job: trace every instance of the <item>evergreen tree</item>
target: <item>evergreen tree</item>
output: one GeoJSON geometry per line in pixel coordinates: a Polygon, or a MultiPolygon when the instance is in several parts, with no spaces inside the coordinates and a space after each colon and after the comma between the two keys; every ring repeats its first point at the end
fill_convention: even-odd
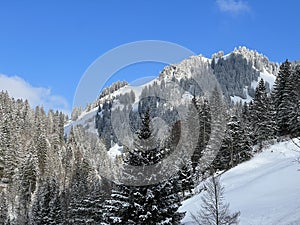
{"type": "Polygon", "coordinates": [[[105,201],[103,208],[104,210],[103,217],[103,221],[104,221],[108,224],[121,224],[119,225],[128,224],[135,224],[133,219],[137,217],[136,213],[138,213],[134,207],[138,206],[133,204],[133,199],[129,198],[132,196],[131,190],[132,188],[122,184],[114,184],[111,196],[111,199],[105,201]]]}
{"type": "Polygon", "coordinates": [[[15,138],[13,118],[13,117],[11,113],[7,115],[8,117],[4,119],[4,121],[2,129],[2,135],[3,139],[1,140],[1,144],[4,154],[3,153],[4,163],[4,168],[2,181],[5,183],[11,183],[12,179],[15,174],[15,170],[17,167],[18,162],[17,157],[17,148],[15,147],[19,144],[14,140],[16,140],[15,138]]]}
{"type": "Polygon", "coordinates": [[[102,224],[103,220],[103,212],[104,212],[103,208],[103,204],[104,200],[108,198],[108,196],[106,196],[106,193],[103,193],[103,189],[100,185],[99,188],[90,191],[82,203],[82,207],[85,211],[85,215],[86,221],[85,219],[85,224],[92,224],[90,225],[98,224],[102,224]]]}
{"type": "Polygon", "coordinates": [[[37,164],[36,160],[33,155],[29,154],[27,158],[23,163],[20,170],[20,174],[19,178],[21,182],[19,186],[20,190],[19,191],[20,195],[19,206],[18,224],[29,224],[30,217],[29,213],[30,213],[31,198],[36,188],[37,178],[37,164]]]}
{"type": "Polygon", "coordinates": [[[31,219],[31,224],[37,225],[42,224],[63,224],[57,220],[57,217],[61,215],[61,212],[59,204],[59,199],[58,186],[57,181],[53,178],[48,177],[50,178],[44,180],[40,182],[36,197],[33,204],[32,213],[33,217],[31,219]]]}
{"type": "Polygon", "coordinates": [[[192,157],[192,162],[193,172],[197,174],[199,171],[195,172],[198,165],[199,161],[203,154],[203,150],[204,150],[208,142],[210,137],[211,127],[211,116],[210,107],[208,102],[205,98],[203,102],[203,104],[199,103],[195,100],[194,99],[194,104],[196,107],[198,112],[199,124],[199,134],[198,143],[192,157]]]}
{"type": "Polygon", "coordinates": [[[60,140],[63,132],[63,122],[61,118],[63,114],[50,112],[47,117],[43,108],[37,106],[35,110],[31,109],[28,101],[10,99],[7,93],[0,92],[0,163],[1,215],[0,224],[62,224],[64,220],[62,216],[61,209],[60,186],[58,182],[64,172],[61,166],[62,156],[65,155],[65,143],[60,140]]]}
{"type": "MultiPolygon", "coordinates": [[[[194,189],[194,174],[192,166],[192,160],[186,160],[185,164],[180,168],[179,167],[178,176],[178,182],[180,183],[181,187],[180,193],[181,192],[182,193],[182,197],[185,198],[189,197],[189,196],[192,192],[193,187],[194,189]]],[[[163,145],[160,151],[163,157],[162,158],[166,157],[172,152],[174,152],[177,146],[180,139],[181,131],[181,125],[180,121],[178,121],[173,125],[170,136],[163,145]]],[[[180,160],[182,159],[177,159],[180,160]]]]}
{"type": "Polygon", "coordinates": [[[150,112],[148,108],[144,114],[143,113],[142,123],[142,127],[140,131],[138,133],[138,138],[142,140],[146,140],[146,139],[150,138],[151,134],[150,125],[150,112]]]}
{"type": "Polygon", "coordinates": [[[251,147],[249,139],[247,138],[247,134],[241,125],[240,121],[236,116],[232,116],[229,121],[227,125],[227,129],[223,141],[222,146],[218,154],[213,163],[215,169],[222,170],[226,169],[226,170],[231,168],[237,165],[242,162],[250,159],[252,155],[251,152],[251,147]]]}
{"type": "Polygon", "coordinates": [[[255,144],[259,144],[262,148],[262,142],[266,140],[268,140],[274,138],[275,132],[275,128],[276,126],[274,118],[270,100],[267,95],[264,81],[265,80],[261,79],[256,90],[254,101],[252,109],[252,126],[253,130],[254,140],[253,140],[255,144]]]}
{"type": "Polygon", "coordinates": [[[251,100],[249,104],[245,102],[243,106],[243,108],[241,114],[241,124],[242,128],[245,132],[247,137],[250,144],[251,146],[252,144],[252,140],[254,140],[253,133],[252,125],[252,121],[251,121],[253,117],[252,113],[253,111],[253,103],[251,100]]]}
{"type": "MultiPolygon", "coordinates": [[[[183,214],[176,212],[180,205],[180,200],[179,193],[181,189],[178,182],[178,175],[174,175],[174,177],[156,184],[146,185],[148,186],[132,186],[121,184],[115,184],[114,188],[112,192],[111,199],[106,201],[104,206],[105,212],[105,223],[122,224],[179,224],[183,214]]],[[[138,166],[142,172],[148,172],[142,169],[149,165],[153,165],[160,161],[162,156],[159,148],[149,149],[149,146],[143,146],[148,143],[144,141],[150,138],[151,142],[150,113],[147,109],[143,118],[141,130],[138,133],[138,137],[140,141],[141,145],[135,144],[136,148],[132,151],[128,152],[124,167],[124,176],[128,176],[127,183],[130,181],[134,182],[135,178],[127,169],[126,164],[132,166],[138,166]]]]}
{"type": "Polygon", "coordinates": [[[191,165],[192,164],[188,162],[188,163],[181,168],[180,169],[178,173],[179,173],[178,181],[181,182],[181,187],[182,197],[185,198],[190,197],[191,193],[192,195],[192,190],[194,187],[193,174],[193,170],[191,165]],[[188,192],[188,195],[185,193],[188,192]]]}
{"type": "MultiPolygon", "coordinates": [[[[83,157],[79,151],[75,151],[75,166],[73,175],[70,187],[69,186],[70,192],[70,201],[68,209],[69,213],[68,214],[68,219],[69,224],[96,224],[95,218],[99,222],[100,215],[102,212],[100,205],[94,197],[93,194],[97,194],[92,192],[92,183],[89,179],[91,171],[90,165],[88,163],[83,157]]],[[[100,197],[101,191],[96,196],[100,197]]],[[[103,200],[99,197],[98,201],[103,200]]]]}
{"type": "Polygon", "coordinates": [[[276,122],[278,130],[278,135],[285,135],[289,134],[288,127],[289,115],[288,113],[287,104],[289,97],[290,93],[287,90],[287,83],[292,71],[291,64],[287,59],[285,62],[281,64],[279,72],[276,78],[272,94],[273,101],[274,107],[276,111],[276,122]]]}
{"type": "MultiPolygon", "coordinates": [[[[224,137],[226,129],[227,117],[227,111],[224,104],[222,95],[221,95],[220,91],[216,86],[212,93],[210,98],[211,118],[211,134],[210,138],[209,143],[206,149],[210,152],[212,152],[208,155],[208,159],[203,159],[213,163],[216,159],[217,156],[221,154],[222,148],[222,141],[224,137]]],[[[205,171],[207,171],[210,166],[211,165],[205,165],[205,171]]]]}
{"type": "Polygon", "coordinates": [[[298,86],[299,86],[300,82],[300,65],[296,65],[293,69],[291,75],[288,80],[286,87],[287,91],[288,94],[289,92],[289,96],[287,96],[288,99],[286,107],[288,115],[288,129],[291,136],[292,137],[299,137],[300,135],[300,90],[298,86]]]}
{"type": "Polygon", "coordinates": [[[41,133],[37,138],[36,143],[36,147],[38,162],[38,166],[41,176],[43,176],[45,172],[47,161],[47,153],[48,151],[47,140],[44,134],[41,133]]]}
{"type": "Polygon", "coordinates": [[[6,193],[3,191],[1,191],[0,194],[0,224],[7,225],[5,224],[9,224],[8,221],[9,220],[8,215],[8,206],[7,202],[6,193]]]}

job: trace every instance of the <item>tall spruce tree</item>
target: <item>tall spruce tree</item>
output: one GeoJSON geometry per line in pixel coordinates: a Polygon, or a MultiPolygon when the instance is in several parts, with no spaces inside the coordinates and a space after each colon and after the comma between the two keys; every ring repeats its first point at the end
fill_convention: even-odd
{"type": "MultiPolygon", "coordinates": [[[[194,189],[194,174],[192,166],[192,159],[190,160],[188,159],[184,165],[180,168],[179,167],[178,176],[178,182],[180,183],[182,196],[183,198],[187,198],[192,192],[193,187],[194,189]]],[[[168,157],[170,153],[174,152],[180,140],[181,130],[181,123],[182,122],[179,121],[175,122],[172,128],[170,136],[167,138],[161,147],[160,150],[162,157],[168,157]]]]}
{"type": "MultiPolygon", "coordinates": [[[[176,212],[179,207],[181,199],[179,193],[181,189],[178,176],[177,174],[172,177],[157,184],[153,184],[145,186],[133,186],[121,184],[115,184],[114,188],[112,192],[111,199],[106,201],[104,205],[105,213],[104,219],[106,223],[123,224],[179,224],[184,214],[176,212]]],[[[135,144],[136,148],[131,151],[129,151],[125,160],[125,164],[132,166],[138,166],[142,169],[149,165],[153,165],[160,161],[162,156],[159,148],[149,149],[149,146],[143,146],[145,140],[151,138],[151,134],[150,123],[151,119],[149,110],[146,111],[142,119],[142,127],[138,133],[138,137],[141,141],[141,145],[135,144]]],[[[128,176],[127,182],[131,180],[134,182],[135,176],[129,175],[131,171],[126,171],[127,169],[126,165],[124,165],[124,176],[128,176]]]]}
{"type": "Polygon", "coordinates": [[[256,90],[255,96],[252,109],[252,119],[251,117],[252,122],[253,134],[254,138],[253,142],[262,146],[262,142],[266,140],[268,140],[274,138],[276,124],[274,119],[273,110],[270,99],[267,95],[265,84],[263,79],[261,79],[256,90]]]}
{"type": "Polygon", "coordinates": [[[62,224],[62,221],[60,221],[56,218],[61,215],[61,211],[59,205],[59,201],[58,184],[56,179],[52,177],[48,177],[48,179],[46,179],[40,182],[39,187],[37,193],[35,197],[34,203],[32,207],[32,216],[30,224],[38,225],[39,224],[62,224]]]}
{"type": "MultiPolygon", "coordinates": [[[[210,105],[212,118],[211,127],[211,133],[210,142],[211,144],[207,146],[208,151],[211,151],[211,157],[209,154],[209,161],[214,163],[215,165],[215,161],[222,155],[222,148],[223,140],[225,136],[226,126],[228,119],[227,111],[224,104],[223,97],[217,87],[216,86],[210,98],[210,105]]],[[[210,167],[211,165],[206,165],[205,168],[206,172],[210,167]]]]}
{"type": "MultiPolygon", "coordinates": [[[[70,189],[70,203],[68,209],[69,213],[68,214],[68,220],[69,224],[91,224],[94,222],[89,212],[88,201],[88,195],[90,191],[90,181],[88,180],[89,174],[91,169],[78,150],[75,154],[75,166],[71,182],[70,189]]],[[[100,213],[102,212],[97,212],[100,213]]]]}
{"type": "Polygon", "coordinates": [[[252,120],[251,122],[252,116],[253,103],[251,100],[250,103],[244,103],[243,108],[241,114],[241,126],[243,127],[247,137],[249,140],[249,144],[252,145],[252,140],[254,140],[253,133],[252,124],[252,120]]]}
{"type": "Polygon", "coordinates": [[[198,113],[199,125],[199,136],[197,146],[192,156],[192,163],[193,173],[197,174],[201,171],[196,171],[199,161],[203,154],[203,150],[204,150],[208,142],[210,137],[211,127],[211,115],[209,103],[205,98],[203,101],[203,103],[201,103],[195,99],[194,101],[193,101],[198,113]]]}
{"type": "Polygon", "coordinates": [[[248,135],[243,128],[237,116],[231,116],[230,120],[229,120],[221,148],[216,157],[213,163],[214,169],[221,170],[226,170],[232,168],[240,163],[250,159],[252,155],[251,152],[251,145],[249,140],[248,135]]]}
{"type": "Polygon", "coordinates": [[[3,190],[2,192],[1,190],[0,195],[0,224],[9,224],[8,206],[7,202],[7,198],[3,190]]]}
{"type": "Polygon", "coordinates": [[[292,71],[291,63],[287,60],[285,62],[281,64],[279,72],[276,78],[275,83],[273,89],[272,96],[274,107],[276,111],[276,122],[278,130],[278,135],[288,135],[289,133],[289,125],[288,127],[289,116],[288,111],[287,104],[289,97],[290,94],[287,89],[287,83],[291,75],[292,71]]]}
{"type": "Polygon", "coordinates": [[[300,90],[299,86],[300,82],[300,65],[295,65],[297,66],[294,66],[291,74],[289,78],[286,86],[287,92],[290,95],[287,98],[286,108],[288,115],[288,129],[291,136],[292,137],[299,137],[300,135],[300,90]]]}
{"type": "Polygon", "coordinates": [[[19,202],[20,202],[19,210],[18,223],[21,224],[29,224],[30,218],[29,214],[30,212],[31,197],[35,190],[36,190],[37,178],[37,161],[35,157],[29,153],[29,155],[26,159],[21,165],[19,178],[21,183],[19,187],[20,198],[19,202]]]}

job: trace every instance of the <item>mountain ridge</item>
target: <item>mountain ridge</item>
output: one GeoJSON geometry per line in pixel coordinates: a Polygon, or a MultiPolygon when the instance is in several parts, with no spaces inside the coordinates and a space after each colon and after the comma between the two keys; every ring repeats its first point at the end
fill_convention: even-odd
{"type": "MultiPolygon", "coordinates": [[[[237,102],[249,102],[254,96],[255,89],[260,79],[264,79],[266,83],[267,89],[270,92],[274,83],[277,74],[279,69],[279,64],[274,62],[269,61],[268,57],[255,50],[252,50],[244,46],[239,46],[225,56],[223,50],[213,54],[210,59],[201,54],[192,56],[178,63],[169,65],[163,68],[162,70],[155,79],[138,87],[144,87],[152,84],[156,82],[160,84],[162,80],[167,81],[171,81],[175,79],[179,81],[183,79],[189,79],[199,75],[197,71],[203,72],[211,72],[218,80],[221,85],[224,94],[228,101],[237,102]],[[237,74],[232,80],[228,81],[228,75],[225,78],[218,74],[220,73],[215,71],[213,64],[221,64],[220,59],[225,62],[231,60],[235,63],[239,60],[245,60],[248,64],[249,70],[254,69],[248,73],[250,74],[237,74]],[[234,82],[242,82],[239,88],[235,88],[234,82]]],[[[141,91],[135,91],[140,88],[131,86],[130,84],[125,81],[120,82],[118,81],[103,89],[103,91],[98,98],[85,109],[82,113],[85,114],[90,110],[104,104],[105,101],[114,99],[117,96],[134,91],[136,99],[140,97],[141,91]]],[[[225,74],[229,74],[232,71],[225,71],[225,74]]],[[[234,67],[230,70],[236,70],[234,67]]]]}

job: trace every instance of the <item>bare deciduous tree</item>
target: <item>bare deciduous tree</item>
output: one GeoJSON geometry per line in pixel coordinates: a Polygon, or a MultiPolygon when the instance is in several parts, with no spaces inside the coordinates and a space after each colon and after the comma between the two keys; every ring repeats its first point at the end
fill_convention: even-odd
{"type": "MultiPolygon", "coordinates": [[[[298,140],[296,142],[292,137],[291,139],[294,145],[298,147],[299,149],[299,150],[295,150],[300,153],[300,144],[299,145],[300,141],[300,137],[299,137],[294,139],[298,140]]],[[[299,163],[300,163],[300,156],[298,157],[297,157],[295,161],[299,163]]]]}
{"type": "Polygon", "coordinates": [[[239,223],[239,218],[240,212],[236,212],[231,214],[229,210],[229,204],[224,202],[224,188],[221,184],[218,177],[212,176],[209,180],[205,185],[206,191],[202,197],[202,203],[201,210],[195,214],[192,214],[192,217],[197,224],[202,225],[235,225],[239,223]]]}

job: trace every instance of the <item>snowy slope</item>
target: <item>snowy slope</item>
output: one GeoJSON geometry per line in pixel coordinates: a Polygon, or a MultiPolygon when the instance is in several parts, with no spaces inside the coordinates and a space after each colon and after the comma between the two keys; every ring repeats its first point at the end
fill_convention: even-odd
{"type": "Polygon", "coordinates": [[[108,152],[108,155],[113,159],[122,154],[123,148],[123,146],[119,146],[118,144],[114,144],[110,149],[108,152]]]}
{"type": "MultiPolygon", "coordinates": [[[[251,87],[255,90],[258,85],[259,82],[262,78],[269,86],[270,90],[272,90],[273,87],[276,79],[276,76],[273,74],[269,72],[264,69],[262,70],[264,71],[260,71],[260,74],[257,81],[255,80],[254,79],[251,83],[251,87]]],[[[244,90],[244,92],[246,96],[246,98],[244,99],[238,96],[230,96],[231,100],[236,103],[242,102],[242,103],[246,102],[249,103],[249,102],[254,99],[248,94],[248,87],[245,87],[244,90]]]]}
{"type": "Polygon", "coordinates": [[[245,93],[246,97],[245,99],[244,99],[239,96],[230,96],[231,101],[235,103],[241,103],[239,102],[246,103],[244,102],[248,103],[252,100],[254,99],[248,94],[248,89],[246,86],[243,91],[245,93]]]}
{"type": "MultiPolygon", "coordinates": [[[[230,203],[230,207],[231,211],[241,211],[240,225],[300,225],[300,164],[294,161],[298,157],[300,157],[300,153],[296,152],[297,148],[290,140],[282,143],[277,143],[269,147],[249,161],[241,164],[225,173],[221,177],[221,181],[225,188],[225,200],[230,203]]],[[[179,211],[187,211],[186,216],[183,220],[183,224],[193,224],[190,213],[195,213],[200,209],[201,199],[201,193],[185,201],[179,211]]]]}
{"type": "MultiPolygon", "coordinates": [[[[92,133],[97,133],[97,131],[95,128],[95,117],[98,111],[98,106],[97,106],[88,111],[83,111],[76,121],[70,121],[64,126],[65,134],[69,133],[72,126],[76,126],[81,125],[88,128],[87,130],[92,133]]],[[[114,92],[110,95],[105,96],[101,99],[102,101],[107,100],[122,94],[128,93],[132,90],[135,94],[136,98],[136,102],[138,102],[138,97],[139,97],[144,86],[149,84],[153,82],[154,81],[150,81],[150,82],[144,85],[140,86],[133,86],[127,85],[114,92]]]]}
{"type": "Polygon", "coordinates": [[[69,134],[70,131],[72,126],[76,126],[81,125],[85,127],[86,127],[89,132],[97,134],[97,130],[95,128],[95,118],[98,108],[99,107],[96,107],[87,112],[85,111],[80,115],[76,121],[71,121],[64,126],[64,130],[65,134],[69,134]]]}
{"type": "Polygon", "coordinates": [[[258,81],[254,81],[251,84],[252,87],[255,88],[258,86],[258,82],[259,82],[261,78],[262,79],[269,84],[271,90],[275,82],[276,77],[275,76],[275,75],[270,73],[265,70],[264,69],[261,73],[260,71],[260,77],[259,75],[258,81]]]}

